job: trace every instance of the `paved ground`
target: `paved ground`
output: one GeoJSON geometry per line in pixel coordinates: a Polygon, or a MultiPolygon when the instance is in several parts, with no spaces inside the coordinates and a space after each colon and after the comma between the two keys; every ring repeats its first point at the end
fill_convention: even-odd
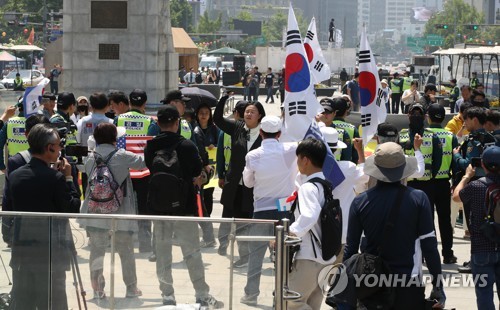
{"type": "MultiPolygon", "coordinates": [[[[233,309],[272,309],[272,293],[274,289],[274,273],[273,266],[267,256],[264,261],[263,274],[261,282],[259,303],[258,307],[248,307],[239,303],[246,280],[246,272],[245,268],[235,271],[233,288],[229,284],[229,257],[222,257],[217,254],[217,249],[202,249],[207,281],[211,288],[211,293],[218,299],[224,301],[226,308],[229,308],[229,293],[232,288],[233,295],[233,309]]],[[[125,287],[121,279],[121,270],[119,258],[116,254],[116,265],[114,271],[116,276],[115,283],[115,309],[170,309],[166,307],[162,307],[154,263],[148,262],[148,253],[136,253],[138,284],[143,293],[143,297],[132,299],[124,298],[125,292],[125,287]]],[[[78,254],[78,261],[87,294],[88,309],[107,309],[111,308],[109,299],[99,302],[92,299],[88,264],[89,250],[84,232],[75,224],[73,228],[73,234],[78,254]]],[[[180,247],[174,247],[173,273],[177,302],[191,305],[194,301],[193,289],[183,262],[180,247]]],[[[447,309],[476,309],[475,296],[473,287],[454,287],[446,289],[447,309]]],[[[454,246],[455,254],[458,258],[459,264],[469,259],[470,243],[462,238],[464,231],[456,226],[455,231],[454,246]]],[[[78,309],[77,301],[71,273],[67,272],[67,290],[70,308],[78,309]]],[[[106,293],[110,297],[110,255],[107,254],[105,260],[106,293]]],[[[0,269],[0,293],[10,292],[10,287],[2,266],[0,269]]],[[[0,253],[10,275],[10,269],[8,265],[10,258],[10,249],[0,242],[0,253]]],[[[221,191],[217,188],[214,195],[215,199],[213,218],[221,216],[222,208],[218,200],[220,196],[221,191]]],[[[267,114],[279,115],[279,104],[265,104],[267,114]]],[[[450,273],[456,273],[457,265],[443,265],[443,271],[450,273]]],[[[327,305],[321,309],[330,309],[327,305]]],[[[214,225],[217,233],[218,224],[214,225]]],[[[262,103],[266,98],[260,97],[262,103]]],[[[429,286],[426,294],[430,293],[429,286]]]]}

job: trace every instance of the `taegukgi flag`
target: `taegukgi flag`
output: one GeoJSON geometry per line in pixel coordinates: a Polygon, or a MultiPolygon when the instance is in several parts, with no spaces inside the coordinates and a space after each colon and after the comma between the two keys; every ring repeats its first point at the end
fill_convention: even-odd
{"type": "Polygon", "coordinates": [[[26,87],[23,98],[23,104],[26,118],[31,115],[37,113],[38,107],[40,106],[41,100],[45,86],[51,81],[47,78],[45,78],[40,81],[38,85],[33,87],[26,87]]]}
{"type": "Polygon", "coordinates": [[[314,91],[314,85],[312,81],[311,76],[308,59],[304,47],[294,12],[291,4],[289,10],[286,43],[285,80],[285,97],[284,106],[285,112],[284,133],[290,141],[298,141],[302,140],[310,125],[315,116],[323,111],[323,110],[316,97],[314,91]]]}
{"type": "Polygon", "coordinates": [[[316,27],[315,18],[313,17],[310,24],[304,40],[304,46],[307,56],[313,81],[316,84],[326,80],[330,79],[330,68],[326,60],[323,55],[321,47],[318,40],[318,36],[316,31],[316,27]]]}
{"type": "Polygon", "coordinates": [[[375,134],[379,123],[385,122],[386,116],[387,116],[384,98],[384,92],[381,87],[375,60],[366,35],[365,27],[363,27],[361,35],[359,58],[359,82],[361,106],[361,116],[362,134],[363,142],[365,146],[375,134]]]}

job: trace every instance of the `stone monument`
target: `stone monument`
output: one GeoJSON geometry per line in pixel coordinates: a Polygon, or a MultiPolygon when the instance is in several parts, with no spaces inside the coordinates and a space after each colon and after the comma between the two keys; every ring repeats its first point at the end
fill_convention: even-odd
{"type": "Polygon", "coordinates": [[[106,92],[111,89],[121,90],[128,94],[135,88],[144,89],[148,95],[148,103],[158,103],[169,90],[177,89],[178,83],[178,56],[174,51],[173,41],[171,29],[169,0],[115,0],[111,1],[91,0],[64,0],[63,7],[63,71],[62,75],[64,90],[74,92],[75,96],[84,95],[88,96],[96,91],[106,92]]]}

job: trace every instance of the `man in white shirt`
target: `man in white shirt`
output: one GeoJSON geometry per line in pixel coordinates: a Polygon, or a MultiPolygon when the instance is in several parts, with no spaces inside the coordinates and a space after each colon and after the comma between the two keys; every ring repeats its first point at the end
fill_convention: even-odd
{"type": "MultiPolygon", "coordinates": [[[[259,219],[280,220],[287,217],[288,213],[279,203],[280,199],[285,200],[294,190],[294,183],[297,172],[295,164],[297,143],[282,143],[278,142],[281,133],[282,121],[276,116],[265,116],[261,122],[260,134],[262,138],[262,145],[258,148],[249,152],[246,156],[246,165],[243,172],[243,179],[245,186],[254,188],[254,208],[253,219],[259,219]]],[[[249,249],[250,253],[245,294],[240,301],[248,305],[256,305],[259,294],[260,279],[263,261],[267,247],[268,242],[249,242],[249,249]]],[[[253,224],[250,228],[249,236],[272,236],[274,227],[268,224],[253,224]]]]}
{"type": "Polygon", "coordinates": [[[184,76],[184,81],[188,84],[194,84],[195,82],[196,74],[193,67],[191,67],[189,72],[184,76]]]}
{"type": "Polygon", "coordinates": [[[322,257],[321,247],[314,241],[309,232],[311,232],[321,240],[321,228],[318,220],[322,208],[325,202],[323,185],[309,182],[313,178],[325,178],[322,172],[322,168],[327,152],[325,144],[321,141],[311,138],[307,138],[299,144],[296,151],[298,168],[301,174],[306,176],[304,182],[300,187],[298,191],[298,201],[294,213],[295,220],[290,227],[290,234],[300,237],[302,241],[300,245],[300,249],[295,256],[295,260],[293,263],[292,270],[289,275],[289,286],[290,290],[300,293],[301,297],[298,299],[288,301],[288,309],[320,309],[323,301],[323,291],[318,282],[318,277],[320,272],[325,266],[330,265],[335,261],[336,255],[326,262],[322,257]]]}
{"type": "Polygon", "coordinates": [[[89,102],[93,110],[93,113],[80,119],[77,124],[78,133],[77,137],[77,141],[86,147],[88,139],[93,133],[96,127],[101,123],[113,123],[113,120],[107,117],[105,114],[109,109],[109,104],[107,96],[103,93],[95,93],[90,96],[89,102]]]}

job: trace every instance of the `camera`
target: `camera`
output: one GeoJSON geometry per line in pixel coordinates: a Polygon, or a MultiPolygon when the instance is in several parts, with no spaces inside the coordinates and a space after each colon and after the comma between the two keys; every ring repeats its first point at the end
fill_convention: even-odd
{"type": "Polygon", "coordinates": [[[60,144],[62,148],[62,152],[61,153],[62,157],[68,156],[72,157],[76,157],[77,159],[76,165],[83,165],[83,157],[88,156],[88,147],[80,144],[76,144],[66,145],[67,137],[67,133],[72,131],[76,131],[77,129],[76,125],[69,123],[55,123],[57,130],[61,139],[61,143],[60,144]]]}
{"type": "Polygon", "coordinates": [[[472,167],[479,168],[477,167],[481,167],[481,158],[479,157],[474,157],[472,158],[471,159],[471,163],[472,167]]]}

